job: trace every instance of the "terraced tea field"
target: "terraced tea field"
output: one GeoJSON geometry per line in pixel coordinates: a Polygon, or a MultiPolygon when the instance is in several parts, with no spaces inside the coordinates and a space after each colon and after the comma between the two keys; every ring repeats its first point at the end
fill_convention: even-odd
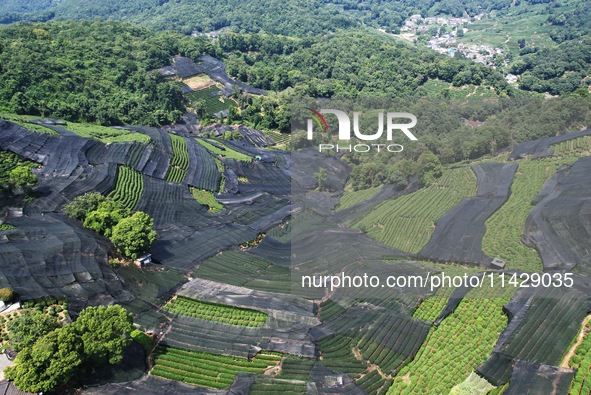
{"type": "Polygon", "coordinates": [[[217,112],[227,109],[231,107],[236,107],[236,103],[232,99],[217,95],[220,90],[216,85],[190,92],[185,95],[191,101],[191,105],[195,106],[198,101],[203,100],[205,103],[205,112],[210,116],[217,112]]]}
{"type": "Polygon", "coordinates": [[[159,346],[154,353],[154,368],[149,372],[153,375],[201,387],[219,389],[228,387],[233,383],[235,375],[239,372],[258,373],[269,367],[278,365],[281,360],[281,355],[277,353],[265,352],[260,352],[251,360],[244,358],[225,356],[164,346],[159,346]]]}
{"type": "Polygon", "coordinates": [[[226,324],[239,326],[252,327],[261,327],[265,322],[267,318],[267,314],[258,311],[204,302],[181,296],[178,296],[163,307],[166,310],[175,313],[195,318],[219,322],[226,324]]]}
{"type": "Polygon", "coordinates": [[[374,196],[381,190],[381,186],[379,187],[375,187],[362,190],[355,191],[350,188],[346,188],[345,191],[341,197],[337,210],[342,210],[355,205],[364,201],[374,196]]]}
{"type": "Polygon", "coordinates": [[[170,134],[173,152],[173,156],[166,176],[166,180],[171,182],[180,183],[185,178],[186,172],[189,166],[189,157],[187,144],[184,138],[178,135],[170,134]]]}
{"type": "Polygon", "coordinates": [[[442,176],[431,185],[416,192],[393,199],[388,200],[379,205],[366,216],[353,225],[363,231],[376,240],[389,246],[411,253],[418,253],[428,242],[434,230],[436,221],[463,199],[476,193],[476,177],[469,166],[455,169],[446,170],[442,176]]]}
{"type": "Polygon", "coordinates": [[[406,365],[398,372],[387,395],[400,394],[435,393],[440,394],[449,393],[454,386],[464,381],[478,365],[486,360],[501,332],[509,321],[502,308],[509,300],[515,290],[510,288],[497,288],[491,289],[484,288],[471,290],[451,315],[444,319],[440,326],[432,328],[429,335],[412,362],[406,365]]]}
{"type": "Polygon", "coordinates": [[[522,244],[521,239],[527,218],[533,206],[532,202],[547,180],[554,175],[559,166],[572,163],[576,160],[575,156],[561,159],[527,160],[520,161],[511,188],[511,193],[508,201],[486,221],[486,231],[482,243],[484,252],[491,257],[498,257],[507,263],[507,269],[515,269],[540,272],[542,268],[542,262],[536,250],[522,244]]]}
{"type": "Polygon", "coordinates": [[[133,210],[142,194],[144,184],[142,174],[126,166],[118,166],[117,179],[115,188],[108,196],[124,205],[126,207],[133,210]]]}

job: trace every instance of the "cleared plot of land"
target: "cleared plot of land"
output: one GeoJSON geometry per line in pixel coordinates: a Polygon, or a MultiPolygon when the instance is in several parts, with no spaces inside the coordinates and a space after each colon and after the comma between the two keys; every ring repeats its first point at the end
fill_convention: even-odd
{"type": "Polygon", "coordinates": [[[173,153],[173,157],[170,164],[166,178],[167,181],[178,183],[182,182],[186,175],[187,170],[189,166],[189,156],[186,139],[181,136],[170,134],[171,142],[173,153]]]}
{"type": "Polygon", "coordinates": [[[232,149],[228,147],[217,141],[213,142],[210,142],[204,139],[197,139],[197,142],[204,146],[208,150],[214,154],[222,156],[229,159],[234,159],[246,162],[252,162],[252,157],[232,149]]]}
{"type": "Polygon", "coordinates": [[[210,212],[215,213],[219,212],[223,209],[223,205],[217,201],[211,191],[204,190],[200,190],[196,188],[191,187],[190,189],[193,196],[194,196],[198,203],[204,205],[208,207],[210,212]]]}
{"type": "Polygon", "coordinates": [[[386,201],[376,207],[366,216],[353,225],[360,229],[379,242],[406,252],[417,253],[427,244],[434,230],[436,221],[463,199],[476,193],[476,178],[470,167],[446,170],[441,178],[436,180],[433,184],[414,193],[386,201]]]}
{"type": "Polygon", "coordinates": [[[142,194],[144,184],[142,174],[130,168],[123,166],[119,166],[118,168],[116,185],[114,190],[108,196],[112,198],[131,210],[133,210],[142,194]]]}
{"type": "Polygon", "coordinates": [[[374,196],[381,190],[381,186],[377,187],[369,188],[368,189],[355,191],[350,188],[346,188],[345,191],[341,197],[339,205],[337,206],[337,210],[342,210],[348,208],[366,200],[374,196]]]}
{"type": "Polygon", "coordinates": [[[150,373],[153,375],[202,387],[219,389],[229,387],[234,380],[235,375],[239,372],[258,373],[271,366],[275,366],[281,362],[281,354],[264,352],[259,353],[251,360],[244,358],[224,356],[195,351],[185,350],[171,347],[159,346],[154,354],[155,365],[150,373]]]}
{"type": "Polygon", "coordinates": [[[507,324],[508,319],[503,310],[503,305],[508,302],[514,290],[509,288],[501,289],[480,288],[471,290],[452,314],[447,317],[439,327],[432,328],[428,337],[412,362],[404,366],[396,376],[387,394],[410,394],[425,393],[440,394],[449,393],[454,386],[466,380],[475,368],[486,359],[491,352],[498,337],[507,324]]]}
{"type": "Polygon", "coordinates": [[[533,207],[532,202],[546,181],[553,176],[560,165],[568,164],[574,162],[573,158],[552,160],[526,160],[520,161],[511,188],[511,193],[507,202],[486,221],[486,232],[482,241],[483,250],[488,256],[500,258],[507,263],[507,269],[518,269],[526,271],[540,271],[542,267],[542,262],[539,255],[535,249],[525,246],[521,241],[527,217],[533,207]]]}
{"type": "Polygon", "coordinates": [[[267,314],[258,311],[204,302],[181,296],[178,296],[166,305],[164,307],[165,310],[190,317],[214,321],[237,326],[258,327],[262,326],[267,318],[267,314]]]}
{"type": "Polygon", "coordinates": [[[200,74],[195,76],[183,79],[182,82],[194,90],[198,90],[202,89],[207,88],[215,84],[215,82],[208,76],[204,74],[200,74]]]}

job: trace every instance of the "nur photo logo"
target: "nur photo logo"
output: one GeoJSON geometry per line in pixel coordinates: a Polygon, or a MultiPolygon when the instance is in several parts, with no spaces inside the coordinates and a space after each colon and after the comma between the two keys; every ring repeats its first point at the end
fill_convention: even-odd
{"type": "Polygon", "coordinates": [[[377,131],[372,133],[363,133],[360,127],[360,122],[361,112],[353,112],[353,119],[352,121],[347,113],[343,111],[334,109],[325,109],[315,110],[311,108],[307,108],[312,114],[311,119],[307,119],[307,140],[314,140],[314,123],[325,133],[330,134],[329,125],[323,114],[330,114],[336,117],[338,124],[338,144],[326,143],[322,143],[318,145],[319,152],[330,150],[338,152],[368,152],[373,151],[402,152],[404,148],[401,144],[390,143],[394,140],[395,133],[401,132],[407,138],[412,141],[418,141],[417,137],[409,130],[417,125],[417,119],[415,115],[405,112],[393,112],[379,111],[377,114],[377,131]],[[383,140],[384,130],[385,129],[385,137],[388,144],[382,143],[372,143],[346,144],[355,139],[365,142],[383,140]],[[352,137],[351,128],[354,134],[352,137]],[[408,121],[403,123],[404,120],[408,121]]]}

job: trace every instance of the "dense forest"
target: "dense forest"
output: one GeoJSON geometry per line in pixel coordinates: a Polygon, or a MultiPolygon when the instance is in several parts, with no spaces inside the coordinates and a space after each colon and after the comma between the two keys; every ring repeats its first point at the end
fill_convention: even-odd
{"type": "MultiPolygon", "coordinates": [[[[75,20],[100,18],[128,21],[159,30],[175,30],[188,34],[195,30],[206,32],[230,26],[237,32],[258,32],[262,30],[269,33],[303,36],[315,35],[342,28],[357,27],[364,25],[385,28],[389,31],[397,32],[408,16],[419,13],[425,15],[449,14],[454,16],[475,15],[484,11],[505,9],[514,3],[510,0],[405,0],[397,1],[371,0],[360,2],[356,0],[299,0],[295,1],[265,0],[254,2],[235,0],[121,0],[100,1],[84,0],[32,0],[25,3],[18,0],[5,0],[0,3],[0,23],[11,23],[21,21],[75,20]]],[[[551,0],[522,0],[530,4],[547,3],[551,0]]]]}
{"type": "Polygon", "coordinates": [[[353,97],[369,94],[385,97],[398,97],[415,91],[429,79],[439,79],[457,86],[472,84],[493,87],[499,95],[510,93],[510,89],[500,72],[465,59],[454,59],[426,49],[417,48],[383,35],[367,31],[341,31],[334,34],[312,38],[300,39],[257,34],[249,35],[226,34],[218,41],[222,50],[233,53],[226,59],[228,72],[242,81],[264,89],[281,90],[291,87],[303,94],[316,97],[330,97],[334,96],[353,97]]]}
{"type": "Polygon", "coordinates": [[[170,32],[156,33],[126,24],[111,22],[64,22],[60,23],[13,25],[0,29],[0,78],[3,82],[0,88],[0,110],[22,114],[49,116],[74,121],[84,121],[110,125],[134,124],[157,125],[179,121],[185,110],[181,89],[173,83],[164,81],[161,75],[153,69],[169,64],[173,55],[180,54],[194,58],[205,53],[213,53],[213,48],[205,39],[193,38],[170,32]]]}

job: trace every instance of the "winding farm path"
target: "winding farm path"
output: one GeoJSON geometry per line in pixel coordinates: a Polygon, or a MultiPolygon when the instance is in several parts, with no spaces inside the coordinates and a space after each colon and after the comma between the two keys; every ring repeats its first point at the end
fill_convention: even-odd
{"type": "Polygon", "coordinates": [[[591,315],[588,315],[584,320],[580,331],[577,337],[577,339],[563,359],[560,367],[565,368],[569,368],[569,364],[570,360],[575,353],[577,348],[582,342],[585,336],[588,332],[587,328],[587,324],[591,321],[591,315]]]}

